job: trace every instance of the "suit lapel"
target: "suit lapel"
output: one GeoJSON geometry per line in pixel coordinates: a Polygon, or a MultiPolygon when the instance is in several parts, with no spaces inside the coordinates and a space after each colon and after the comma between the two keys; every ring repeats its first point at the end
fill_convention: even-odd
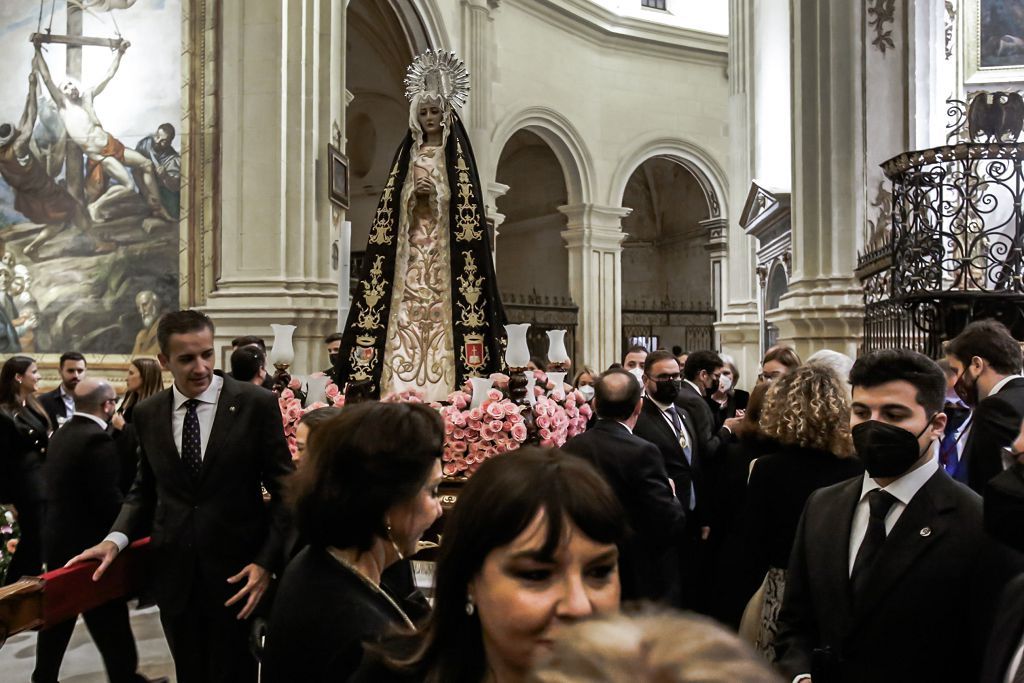
{"type": "Polygon", "coordinates": [[[237,406],[239,393],[233,380],[225,376],[218,401],[214,420],[203,459],[200,475],[201,480],[206,477],[209,470],[218,458],[231,431],[238,408],[237,406]]]}
{"type": "Polygon", "coordinates": [[[675,444],[675,448],[678,452],[678,456],[682,461],[685,466],[687,464],[677,437],[658,406],[645,396],[643,409],[647,412],[656,430],[658,430],[666,441],[675,444]]]}
{"type": "MultiPolygon", "coordinates": [[[[849,542],[854,513],[859,500],[862,483],[862,478],[856,478],[843,487],[835,498],[834,506],[825,514],[819,516],[818,523],[825,525],[822,533],[809,536],[814,541],[821,540],[822,578],[827,584],[826,590],[821,593],[827,595],[832,609],[837,612],[835,623],[848,623],[848,616],[852,608],[849,584],[849,542]]],[[[810,553],[818,554],[819,550],[809,549],[810,553]]]]}
{"type": "Polygon", "coordinates": [[[944,493],[945,484],[953,485],[941,470],[936,472],[912,499],[887,537],[871,569],[864,588],[864,593],[855,606],[857,624],[870,615],[873,608],[924,554],[940,540],[948,530],[948,524],[941,513],[956,506],[944,493]]]}

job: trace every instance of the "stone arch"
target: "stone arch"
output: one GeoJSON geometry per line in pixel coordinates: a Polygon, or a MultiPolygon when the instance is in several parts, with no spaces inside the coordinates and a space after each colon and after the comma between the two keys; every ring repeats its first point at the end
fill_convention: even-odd
{"type": "Polygon", "coordinates": [[[562,169],[566,184],[569,205],[590,204],[595,194],[593,184],[594,175],[592,158],[584,143],[583,138],[569,120],[554,110],[546,107],[530,107],[513,114],[498,124],[491,138],[491,148],[496,151],[489,177],[496,177],[498,157],[511,137],[518,131],[525,129],[537,135],[552,149],[562,169]]]}
{"type": "Polygon", "coordinates": [[[701,147],[694,143],[680,138],[666,137],[655,137],[633,145],[631,152],[623,156],[612,176],[612,181],[608,197],[610,206],[620,206],[629,180],[634,171],[650,158],[661,157],[668,158],[686,168],[697,180],[707,200],[710,218],[723,218],[726,214],[728,203],[726,175],[720,165],[701,147]]]}

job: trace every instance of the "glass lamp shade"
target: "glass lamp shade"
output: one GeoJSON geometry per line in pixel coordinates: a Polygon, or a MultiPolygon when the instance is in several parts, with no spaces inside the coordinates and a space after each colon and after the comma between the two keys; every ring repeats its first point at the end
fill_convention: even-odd
{"type": "Polygon", "coordinates": [[[526,336],[530,324],[526,323],[508,324],[504,326],[506,331],[508,342],[505,357],[506,362],[509,368],[525,368],[530,360],[530,356],[526,336]]]}
{"type": "Polygon", "coordinates": [[[317,402],[326,402],[326,392],[327,386],[330,380],[327,376],[312,376],[308,378],[306,387],[307,405],[317,402]]]}
{"type": "Polygon", "coordinates": [[[273,345],[269,355],[269,360],[273,365],[284,364],[291,365],[294,360],[294,350],[292,342],[292,336],[295,330],[297,329],[295,325],[283,324],[270,324],[274,334],[273,345]]]}
{"type": "Polygon", "coordinates": [[[493,380],[486,378],[470,378],[469,381],[472,387],[472,399],[470,407],[472,409],[480,406],[487,397],[487,392],[493,385],[493,380]]]}
{"type": "Polygon", "coordinates": [[[536,402],[535,388],[536,384],[536,375],[532,372],[527,372],[527,385],[526,390],[527,392],[526,397],[529,404],[533,406],[536,402]]]}
{"type": "Polygon", "coordinates": [[[566,330],[548,330],[547,334],[549,338],[549,342],[548,359],[550,363],[561,364],[569,362],[570,359],[564,341],[566,330]]]}
{"type": "Polygon", "coordinates": [[[567,373],[563,372],[555,372],[553,371],[546,373],[548,380],[553,384],[553,388],[551,391],[551,395],[564,397],[565,392],[564,385],[565,377],[567,373]]]}

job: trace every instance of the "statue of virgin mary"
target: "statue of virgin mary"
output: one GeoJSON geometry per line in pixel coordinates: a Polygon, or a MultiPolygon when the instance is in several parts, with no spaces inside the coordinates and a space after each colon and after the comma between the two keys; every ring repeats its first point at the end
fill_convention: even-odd
{"type": "Polygon", "coordinates": [[[441,400],[471,377],[484,377],[500,369],[504,314],[497,287],[478,174],[470,142],[456,110],[465,103],[469,80],[464,64],[451,53],[429,51],[417,57],[406,73],[406,94],[410,102],[409,130],[395,157],[369,232],[365,263],[351,307],[337,361],[338,377],[350,382],[369,382],[371,396],[418,389],[429,400],[441,400]]]}

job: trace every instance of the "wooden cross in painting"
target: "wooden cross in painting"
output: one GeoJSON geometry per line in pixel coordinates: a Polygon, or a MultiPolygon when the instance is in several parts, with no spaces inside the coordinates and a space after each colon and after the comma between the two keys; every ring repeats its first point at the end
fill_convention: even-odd
{"type": "MultiPolygon", "coordinates": [[[[81,7],[68,2],[67,11],[67,26],[66,35],[51,34],[48,30],[44,33],[33,33],[29,40],[35,44],[66,44],[66,76],[82,81],[82,46],[96,46],[117,49],[122,42],[120,38],[115,39],[97,38],[83,36],[83,12],[81,7]]],[[[66,179],[68,192],[74,197],[84,203],[84,178],[82,149],[69,138],[66,149],[66,179]]]]}

